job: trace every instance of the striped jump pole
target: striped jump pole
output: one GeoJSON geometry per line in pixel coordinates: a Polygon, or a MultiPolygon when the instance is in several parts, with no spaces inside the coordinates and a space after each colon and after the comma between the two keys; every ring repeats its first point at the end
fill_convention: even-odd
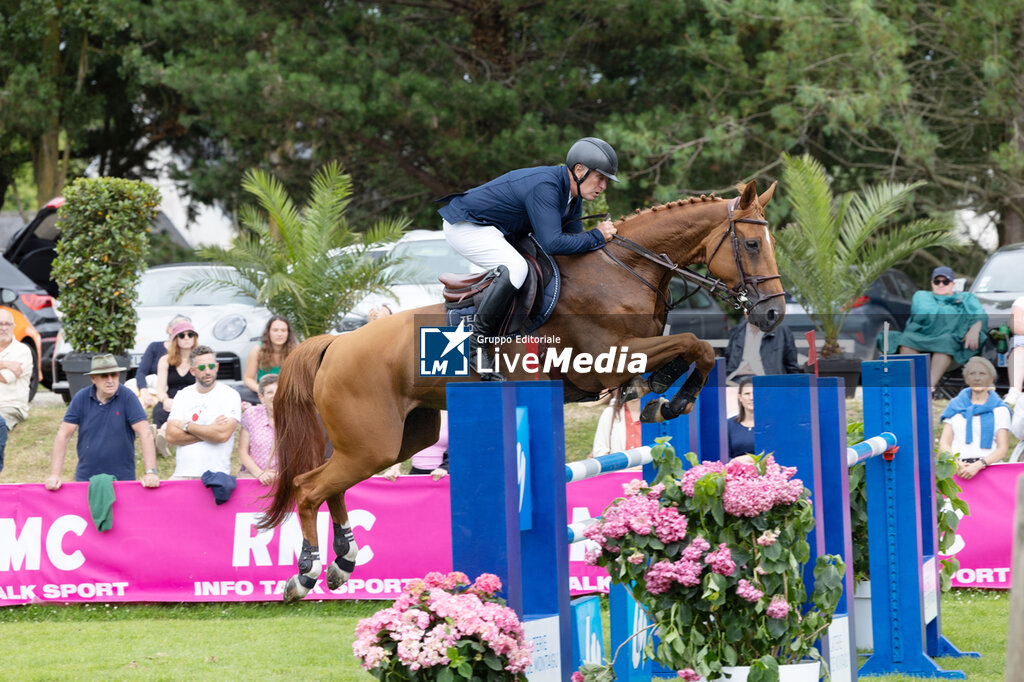
{"type": "Polygon", "coordinates": [[[897,448],[897,439],[894,433],[888,432],[884,432],[876,436],[866,439],[863,441],[847,448],[847,466],[851,467],[863,461],[872,457],[884,454],[891,454],[895,452],[897,448]]]}

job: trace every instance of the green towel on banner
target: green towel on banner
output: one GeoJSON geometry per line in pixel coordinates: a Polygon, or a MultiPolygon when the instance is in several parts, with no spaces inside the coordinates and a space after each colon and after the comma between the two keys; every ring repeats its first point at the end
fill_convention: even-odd
{"type": "Polygon", "coordinates": [[[100,532],[111,530],[113,521],[112,506],[116,499],[113,484],[116,479],[113,475],[105,474],[97,474],[89,478],[88,501],[90,510],[94,524],[100,532]]]}

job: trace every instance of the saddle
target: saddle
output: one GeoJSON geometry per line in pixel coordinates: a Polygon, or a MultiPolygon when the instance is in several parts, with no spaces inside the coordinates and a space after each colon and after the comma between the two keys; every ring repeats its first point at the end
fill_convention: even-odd
{"type": "MultiPolygon", "coordinates": [[[[531,234],[513,245],[527,262],[528,268],[527,278],[517,295],[501,327],[501,335],[530,333],[546,321],[554,307],[557,294],[559,277],[554,260],[540,248],[531,234]]],[[[454,312],[460,317],[474,314],[480,295],[493,283],[496,274],[493,270],[480,273],[460,274],[444,273],[438,277],[443,286],[443,299],[450,318],[454,312]]]]}

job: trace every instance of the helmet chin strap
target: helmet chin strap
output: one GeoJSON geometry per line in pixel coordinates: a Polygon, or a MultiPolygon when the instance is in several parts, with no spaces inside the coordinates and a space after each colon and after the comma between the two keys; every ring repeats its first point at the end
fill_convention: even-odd
{"type": "Polygon", "coordinates": [[[576,184],[577,193],[577,197],[582,199],[581,186],[582,182],[584,182],[591,173],[593,169],[588,169],[581,179],[576,177],[575,170],[573,167],[570,172],[576,184]]]}

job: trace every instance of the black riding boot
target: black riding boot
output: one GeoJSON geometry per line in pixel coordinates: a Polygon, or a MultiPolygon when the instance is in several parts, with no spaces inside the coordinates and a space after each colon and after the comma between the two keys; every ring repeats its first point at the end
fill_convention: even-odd
{"type": "Polygon", "coordinates": [[[494,371],[494,361],[488,345],[483,339],[499,336],[501,326],[507,314],[517,290],[511,283],[508,269],[504,266],[498,266],[494,281],[484,292],[475,314],[473,322],[473,334],[470,338],[471,367],[486,381],[504,381],[505,377],[501,373],[494,371]]]}

